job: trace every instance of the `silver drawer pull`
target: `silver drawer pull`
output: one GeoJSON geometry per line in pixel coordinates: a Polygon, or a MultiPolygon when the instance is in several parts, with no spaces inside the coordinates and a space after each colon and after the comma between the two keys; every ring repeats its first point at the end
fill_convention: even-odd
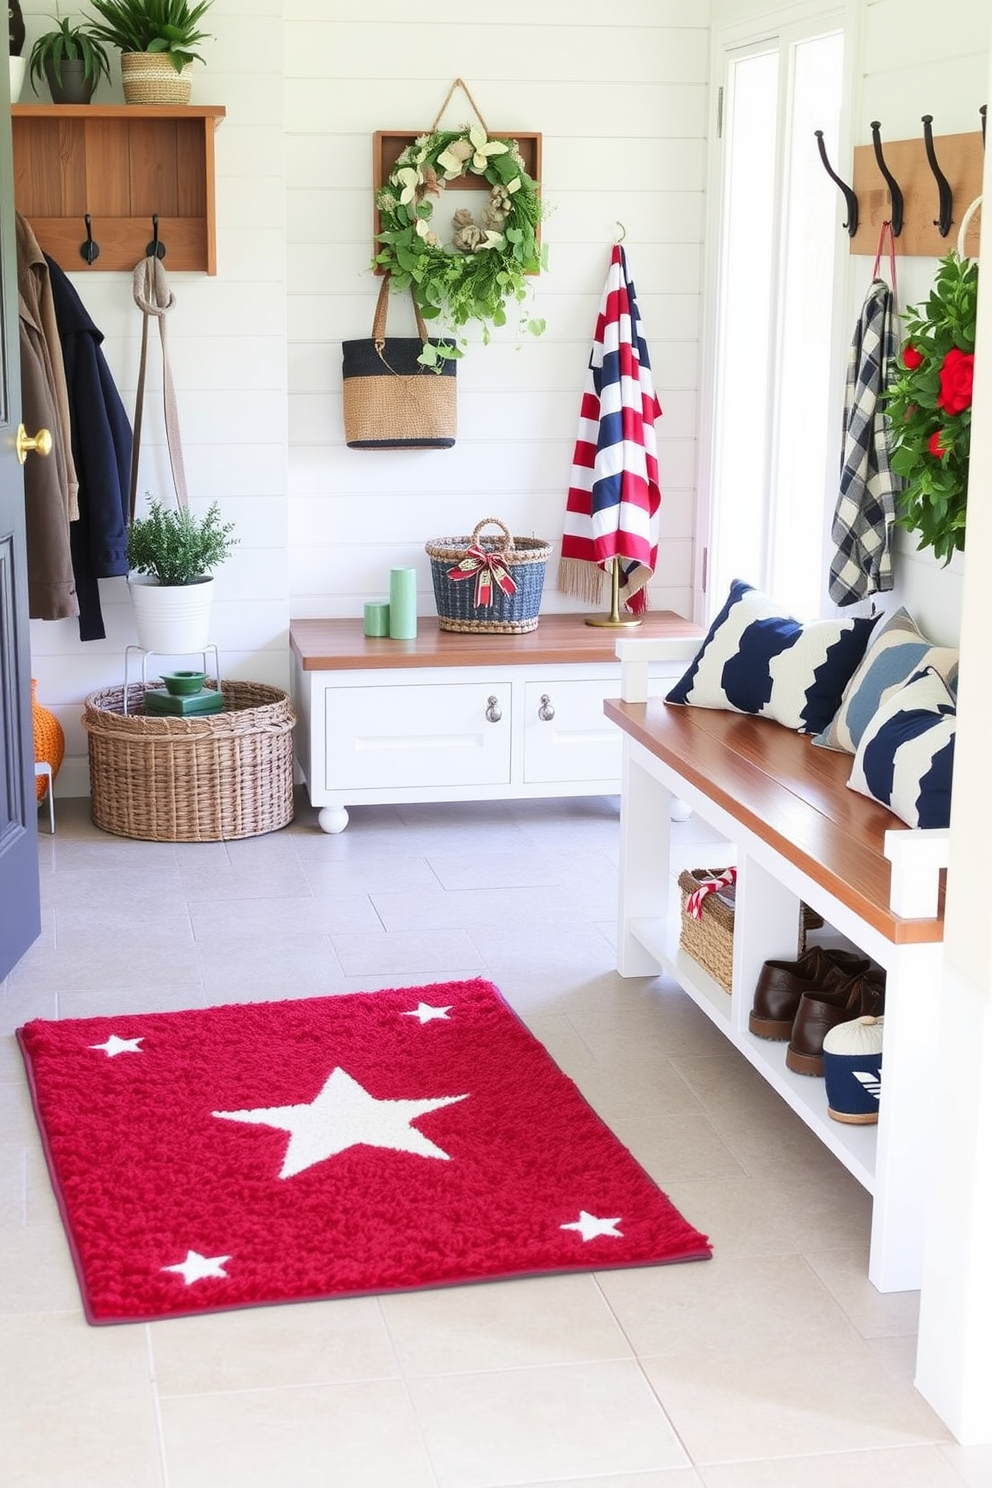
{"type": "Polygon", "coordinates": [[[487,720],[492,723],[498,723],[502,717],[502,712],[499,706],[498,700],[495,695],[490,695],[488,699],[485,715],[487,720]]]}
{"type": "Polygon", "coordinates": [[[542,694],[540,706],[538,710],[538,717],[543,721],[547,722],[553,720],[555,716],[555,709],[548,694],[542,694]]]}

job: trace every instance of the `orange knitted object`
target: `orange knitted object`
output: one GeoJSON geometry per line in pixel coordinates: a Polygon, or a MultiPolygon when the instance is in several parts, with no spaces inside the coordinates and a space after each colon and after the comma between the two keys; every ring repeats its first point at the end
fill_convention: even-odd
{"type": "MultiPolygon", "coordinates": [[[[36,693],[37,683],[32,678],[32,713],[35,762],[48,762],[51,767],[53,786],[64,756],[65,748],[64,730],[55,715],[38,702],[36,693]]],[[[46,776],[38,776],[36,786],[36,795],[39,802],[43,799],[47,786],[46,776]]]]}

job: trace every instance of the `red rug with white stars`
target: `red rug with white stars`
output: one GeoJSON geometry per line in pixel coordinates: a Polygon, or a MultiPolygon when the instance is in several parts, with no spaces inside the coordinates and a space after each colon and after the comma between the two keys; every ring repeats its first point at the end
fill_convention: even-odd
{"type": "Polygon", "coordinates": [[[709,1241],[686,1221],[600,1119],[489,982],[480,979],[410,988],[155,1014],[30,1022],[18,1030],[37,1117],[89,1321],[100,1324],[536,1274],[702,1259],[710,1255],[709,1241]]]}

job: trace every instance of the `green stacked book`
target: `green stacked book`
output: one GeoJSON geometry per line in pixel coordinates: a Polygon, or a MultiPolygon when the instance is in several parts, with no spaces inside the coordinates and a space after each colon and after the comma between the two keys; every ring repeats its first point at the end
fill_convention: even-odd
{"type": "Polygon", "coordinates": [[[224,695],[216,689],[204,689],[189,695],[174,695],[165,688],[147,688],[145,692],[145,714],[156,715],[171,715],[184,716],[215,713],[224,710],[224,695]]]}

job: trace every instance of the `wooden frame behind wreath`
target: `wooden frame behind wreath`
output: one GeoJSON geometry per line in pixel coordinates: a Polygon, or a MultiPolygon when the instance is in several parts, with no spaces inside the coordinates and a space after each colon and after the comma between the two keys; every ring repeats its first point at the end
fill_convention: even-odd
{"type": "MultiPolygon", "coordinates": [[[[439,335],[453,338],[452,347],[425,344],[422,361],[429,366],[441,358],[462,356],[467,339],[458,333],[473,320],[480,323],[483,343],[489,342],[491,328],[507,324],[506,304],[528,299],[527,276],[540,272],[543,260],[539,231],[542,212],[539,191],[540,135],[491,135],[484,121],[456,129],[440,129],[437,124],[456,86],[461,86],[475,106],[462,80],[456,79],[431,129],[425,133],[379,131],[375,136],[376,251],[372,264],[377,273],[389,273],[394,291],[410,289],[425,320],[436,322],[439,335]],[[450,242],[443,242],[433,223],[434,204],[447,188],[479,190],[486,182],[490,193],[477,223],[469,209],[456,211],[450,242]]],[[[546,324],[521,312],[521,329],[540,336],[546,324]]]]}

